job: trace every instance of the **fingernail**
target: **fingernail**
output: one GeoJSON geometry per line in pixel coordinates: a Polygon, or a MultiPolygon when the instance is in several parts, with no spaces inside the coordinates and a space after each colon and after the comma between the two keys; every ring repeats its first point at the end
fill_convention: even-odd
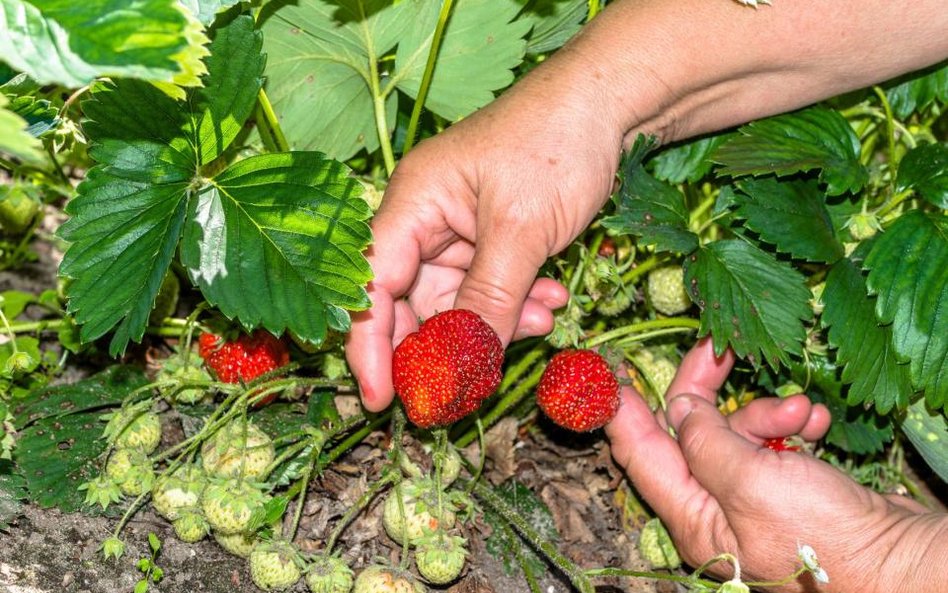
{"type": "Polygon", "coordinates": [[[677,431],[683,421],[695,408],[695,404],[691,397],[687,395],[681,395],[672,399],[669,403],[666,413],[666,417],[670,426],[677,431]]]}

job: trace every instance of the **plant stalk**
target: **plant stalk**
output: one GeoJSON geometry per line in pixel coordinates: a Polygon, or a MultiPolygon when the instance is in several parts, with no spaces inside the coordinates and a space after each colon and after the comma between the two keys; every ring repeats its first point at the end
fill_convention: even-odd
{"type": "Polygon", "coordinates": [[[414,103],[406,133],[406,138],[402,152],[403,156],[413,147],[421,114],[430,88],[437,59],[446,26],[449,19],[453,5],[453,0],[443,0],[436,27],[434,31],[428,54],[425,68],[416,99],[414,103]]]}

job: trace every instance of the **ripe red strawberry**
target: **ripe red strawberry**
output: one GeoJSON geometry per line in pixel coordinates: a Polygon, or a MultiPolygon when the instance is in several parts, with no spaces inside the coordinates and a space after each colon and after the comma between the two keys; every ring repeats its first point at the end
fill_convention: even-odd
{"type": "Polygon", "coordinates": [[[792,444],[792,443],[788,437],[776,437],[767,439],[763,442],[762,447],[770,449],[777,452],[788,451],[801,451],[801,446],[792,444]]]}
{"type": "MultiPolygon", "coordinates": [[[[257,329],[250,335],[242,334],[234,340],[228,341],[221,337],[211,333],[202,333],[199,338],[199,354],[205,361],[206,366],[214,372],[219,380],[226,383],[248,382],[259,376],[285,365],[289,363],[289,352],[285,343],[265,330],[257,329]]],[[[256,403],[258,406],[265,405],[277,397],[275,393],[256,403]]]]}
{"type": "Polygon", "coordinates": [[[536,390],[538,405],[551,420],[562,427],[579,432],[591,431],[604,425],[615,416],[619,405],[619,384],[609,364],[600,354],[591,350],[579,350],[573,349],[560,351],[552,358],[544,371],[536,390]]]}
{"type": "Polygon", "coordinates": [[[393,358],[393,379],[395,390],[403,403],[410,421],[423,428],[452,423],[474,411],[495,391],[501,380],[504,351],[498,336],[490,326],[476,314],[467,310],[455,309],[438,313],[422,323],[418,331],[408,335],[396,349],[393,358]]]}

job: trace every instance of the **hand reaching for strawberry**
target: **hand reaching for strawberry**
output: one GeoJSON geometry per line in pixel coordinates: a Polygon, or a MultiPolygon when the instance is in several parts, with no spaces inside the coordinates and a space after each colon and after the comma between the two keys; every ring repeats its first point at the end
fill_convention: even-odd
{"type": "MultiPolygon", "coordinates": [[[[861,486],[830,465],[804,453],[788,450],[776,451],[767,443],[794,434],[808,441],[820,438],[829,427],[830,415],[823,405],[812,405],[806,396],[758,399],[726,418],[719,413],[713,402],[732,365],[734,356],[715,357],[709,339],[704,339],[685,358],[667,394],[667,415],[655,417],[640,397],[629,388],[623,388],[619,413],[606,429],[615,459],[626,469],[635,486],[664,521],[685,560],[694,567],[725,551],[736,555],[741,563],[743,580],[776,580],[794,572],[797,546],[804,544],[814,547],[835,591],[934,591],[948,581],[948,518],[901,497],[886,498],[861,486]],[[666,431],[669,425],[677,431],[677,440],[666,431]]],[[[777,591],[816,591],[812,578],[805,574],[801,579],[777,591]]]]}

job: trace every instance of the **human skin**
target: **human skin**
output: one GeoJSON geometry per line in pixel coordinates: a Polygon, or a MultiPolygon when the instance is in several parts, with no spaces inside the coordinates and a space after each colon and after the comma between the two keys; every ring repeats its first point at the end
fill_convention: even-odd
{"type": "MultiPolygon", "coordinates": [[[[616,0],[568,44],[488,106],[414,148],[398,165],[372,224],[375,244],[367,253],[375,275],[369,287],[372,309],[355,315],[346,350],[366,408],[377,412],[392,402],[391,359],[394,346],[418,327],[418,319],[452,307],[473,309],[492,325],[505,345],[513,339],[546,334],[553,328],[553,311],[567,303],[567,290],[551,279],[537,277],[540,266],[582,232],[609,198],[621,152],[640,133],[655,135],[664,144],[800,107],[935,63],[948,57],[948,13],[942,0],[895,2],[884,0],[775,0],[776,6],[754,10],[726,0],[616,0]]],[[[657,436],[655,419],[637,431],[645,411],[629,392],[608,431],[614,455],[667,524],[687,560],[698,564],[724,550],[738,555],[749,578],[782,576],[792,571],[796,534],[818,552],[833,580],[830,591],[927,591],[948,579],[931,571],[948,568],[945,519],[904,502],[896,503],[865,490],[829,466],[800,454],[758,452],[761,432],[815,438],[825,430],[829,416],[802,397],[760,401],[731,419],[715,416],[706,397],[724,378],[705,374],[708,366],[684,365],[675,392],[702,396],[670,400],[670,423],[679,429],[679,441],[657,436]],[[678,454],[678,473],[654,472],[657,457],[670,461],[678,454]],[[714,477],[732,477],[724,490],[714,477]],[[933,561],[923,568],[915,562],[920,556],[933,561]],[[664,497],[681,504],[666,507],[664,497]]],[[[725,374],[730,363],[711,366],[725,374]]]]}
{"type": "MultiPolygon", "coordinates": [[[[862,487],[838,470],[808,454],[789,451],[779,453],[760,446],[765,439],[796,434],[809,441],[822,437],[829,425],[829,412],[821,405],[812,405],[806,396],[758,399],[728,417],[722,416],[713,403],[734,362],[731,352],[716,358],[709,339],[704,339],[686,356],[668,391],[668,415],[653,415],[641,397],[625,386],[618,415],[606,428],[616,462],[623,466],[636,488],[662,518],[685,560],[695,567],[725,551],[739,558],[744,581],[776,581],[793,573],[800,563],[796,556],[797,545],[813,546],[831,582],[820,589],[808,575],[785,586],[768,589],[783,592],[831,591],[842,593],[942,592],[948,584],[948,515],[930,511],[906,497],[886,497],[862,487]],[[676,429],[678,439],[670,437],[667,426],[676,429]]],[[[722,578],[730,578],[729,566],[718,565],[715,572],[722,578]]]]}

